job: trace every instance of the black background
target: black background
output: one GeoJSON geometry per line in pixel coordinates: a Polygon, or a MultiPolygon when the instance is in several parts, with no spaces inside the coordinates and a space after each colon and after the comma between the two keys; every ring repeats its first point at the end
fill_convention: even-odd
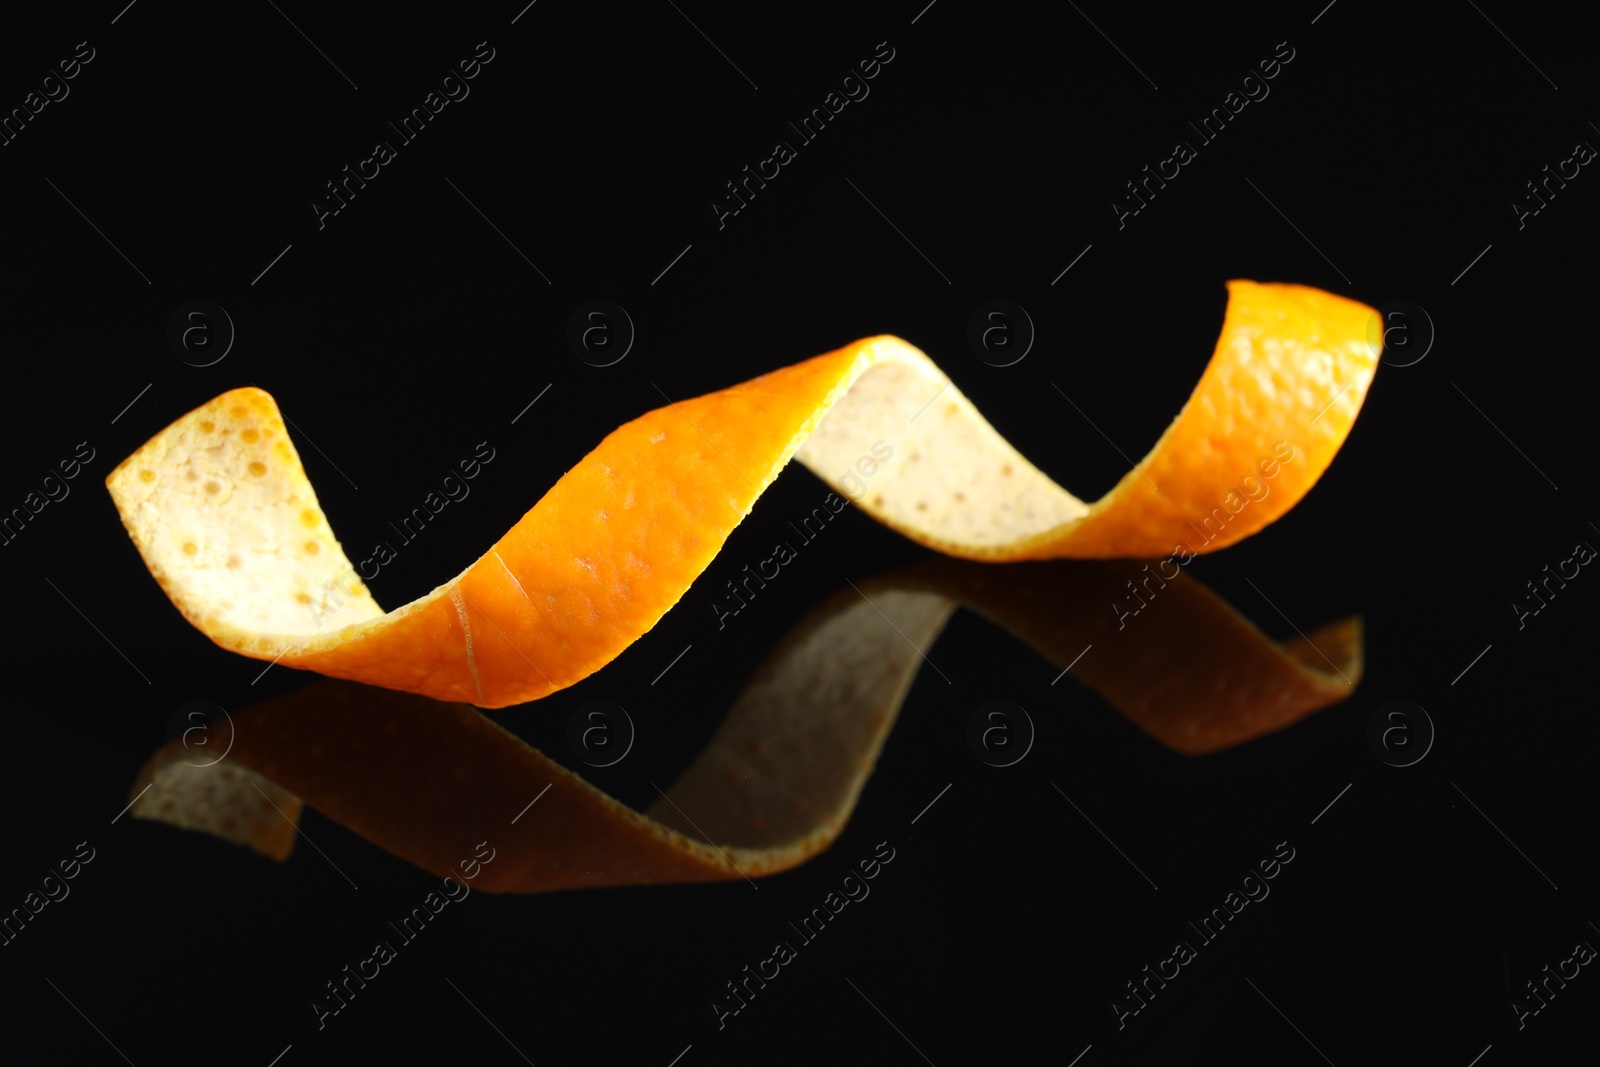
{"type": "MultiPolygon", "coordinates": [[[[83,839],[98,856],[0,956],[6,1042],[35,1039],[64,1061],[215,1064],[334,1063],[434,1048],[480,1063],[934,1062],[1195,1063],[1547,1062],[1593,1018],[1600,979],[1588,967],[1519,1032],[1511,992],[1599,934],[1588,638],[1600,580],[1581,575],[1520,631],[1509,600],[1596,531],[1590,493],[1592,238],[1600,192],[1587,167],[1520,230],[1509,201],[1596,131],[1591,46],[1571,16],[1515,5],[1442,4],[1423,17],[1375,4],[993,7],[944,0],[878,7],[538,3],[326,10],[112,2],[9,23],[0,38],[0,104],[8,110],[83,39],[96,56],[0,155],[8,363],[0,505],[9,511],[81,440],[96,450],[84,473],[0,553],[8,598],[3,908],[8,910],[83,839]],[[356,558],[482,439],[498,451],[472,491],[371,584],[389,607],[425,593],[478,555],[612,428],[664,402],[724,387],[874,333],[895,333],[924,349],[1024,455],[1087,500],[1108,490],[1178,411],[1211,356],[1230,278],[1301,282],[1376,305],[1403,298],[1426,308],[1438,337],[1421,363],[1381,366],[1353,434],[1309,497],[1265,532],[1187,569],[1275,637],[1360,612],[1367,624],[1367,675],[1352,698],[1280,733],[1204,759],[1171,754],[1046,660],[975,616],[959,614],[929,654],[952,681],[920,676],[848,827],[830,851],[762,882],[471,898],[319,1031],[308,1003],[328,978],[369,951],[373,929],[437,881],[309,809],[294,856],[282,866],[220,841],[116,814],[179,703],[207,698],[234,712],[314,678],[223,653],[181,619],[141,564],[100,479],[167,422],[228,388],[254,383],[276,396],[339,539],[356,558]],[[881,840],[897,849],[872,891],[720,1032],[707,1001],[881,840]],[[1119,1032],[1109,1000],[1280,840],[1296,850],[1271,891],[1119,1032]],[[870,89],[720,230],[709,200],[883,40],[895,50],[870,89]],[[1120,230],[1109,201],[1284,40],[1295,56],[1214,143],[1120,230]],[[395,161],[319,230],[308,203],[483,40],[495,58],[395,161]],[[639,335],[626,360],[602,370],[577,360],[563,338],[572,308],[595,297],[625,306],[639,335]],[[966,748],[966,715],[996,697],[1028,708],[1039,738],[1022,764],[991,769],[966,748]],[[968,314],[995,297],[1026,307],[1038,339],[1022,363],[995,369],[966,348],[968,314]],[[224,361],[195,369],[167,348],[167,316],[192,298],[226,307],[238,336],[224,361]],[[1368,749],[1367,718],[1391,698],[1420,703],[1438,730],[1426,760],[1397,770],[1368,749]]],[[[627,761],[588,777],[636,806],[688,765],[766,649],[823,595],[925,553],[852,509],[721,633],[709,605],[717,588],[826,491],[797,464],[775,484],[677,608],[612,664],[576,687],[492,718],[575,767],[561,737],[570,710],[599,697],[629,708],[640,735],[627,761]]]]}

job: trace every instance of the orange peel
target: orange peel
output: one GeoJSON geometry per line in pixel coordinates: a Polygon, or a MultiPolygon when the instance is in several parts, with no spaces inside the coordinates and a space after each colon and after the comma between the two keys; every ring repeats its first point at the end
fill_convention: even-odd
{"type": "MultiPolygon", "coordinates": [[[[468,706],[341,681],[320,682],[244,710],[228,724],[228,756],[191,763],[181,738],[166,744],[144,765],[131,789],[131,814],[213,834],[280,861],[290,856],[302,803],[421,868],[443,877],[482,840],[497,852],[473,887],[501,893],[755,878],[793,868],[826,849],[846,826],[926,655],[941,660],[940,634],[958,606],[977,611],[1067,670],[1155,740],[1186,755],[1212,753],[1282,729],[1352,694],[1363,670],[1362,625],[1352,616],[1277,645],[1197,580],[1181,573],[1166,583],[1136,628],[1120,632],[1106,604],[1121,593],[1129,568],[1106,562],[1055,561],[998,568],[937,557],[842,590],[810,612],[768,653],[705,748],[671,787],[643,813],[627,807],[468,706]]],[[[1064,686],[1049,690],[1052,703],[1072,701],[1064,686]]]]}
{"type": "Polygon", "coordinates": [[[1379,358],[1367,337],[1370,307],[1303,286],[1234,281],[1215,353],[1186,405],[1141,463],[1100,500],[1086,505],[1018,454],[924,353],[896,337],[875,337],[697,398],[670,403],[621,426],[571,469],[484,555],[436,590],[386,614],[374,601],[333,536],[271,396],[255,387],[230,391],[173,422],[120,464],[106,479],[125,526],[152,574],[189,621],[222,648],[260,659],[436,698],[495,708],[537,699],[587,678],[651,628],[683,595],[791,458],[796,458],[878,521],[943,554],[982,561],[1165,556],[1187,540],[1278,447],[1295,449],[1265,498],[1234,515],[1198,552],[1214,551],[1264,528],[1300,500],[1329,465],[1354,423],[1379,358]],[[849,493],[843,476],[874,441],[889,441],[894,453],[873,476],[870,492],[849,493]]]}

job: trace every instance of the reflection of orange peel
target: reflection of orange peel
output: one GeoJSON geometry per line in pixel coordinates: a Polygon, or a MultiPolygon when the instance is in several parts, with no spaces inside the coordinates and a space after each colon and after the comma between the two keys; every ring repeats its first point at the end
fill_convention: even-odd
{"type": "Polygon", "coordinates": [[[1329,465],[1357,415],[1378,358],[1366,337],[1371,308],[1307,287],[1234,281],[1216,352],[1186,406],[1140,465],[1099,501],[1086,505],[1055,484],[1009,445],[923,353],[895,337],[874,337],[724,390],[660,407],[617,429],[574,467],[483,557],[435,591],[385,615],[356,577],[321,511],[271,396],[256,388],[236,389],[176,420],[118,466],[106,480],[126,526],[153,574],[188,620],[219,645],[251,657],[447,700],[498,708],[543,697],[593,674],[654,625],[681,597],[792,456],[837,489],[872,442],[885,441],[894,451],[855,503],[879,521],[942,553],[984,561],[1166,556],[1284,441],[1296,450],[1267,497],[1243,511],[1199,551],[1213,551],[1262,529],[1299,501],[1329,465]]]}
{"type": "Polygon", "coordinates": [[[479,840],[491,840],[498,856],[476,885],[497,892],[737,879],[771,874],[796,866],[827,847],[845,826],[911,685],[954,608],[964,604],[1011,631],[1095,690],[1148,734],[1181,753],[1207,753],[1280,729],[1350,694],[1362,671],[1361,629],[1353,617],[1278,646],[1193,579],[1181,573],[1165,585],[1137,629],[1118,630],[1105,604],[1120,592],[1130,567],[1113,563],[1051,562],[1000,568],[934,558],[846,590],[815,609],[775,648],[739,696],[706,749],[646,815],[623,806],[469,707],[347,682],[324,682],[263,703],[238,715],[237,745],[226,763],[202,770],[184,762],[181,739],[157,751],[135,781],[133,814],[210,832],[281,860],[290,854],[302,801],[393,853],[442,876],[479,840]]]}

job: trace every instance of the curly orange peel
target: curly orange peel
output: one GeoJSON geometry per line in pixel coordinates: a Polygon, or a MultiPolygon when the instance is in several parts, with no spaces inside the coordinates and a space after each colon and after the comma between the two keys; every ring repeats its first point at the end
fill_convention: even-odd
{"type": "Polygon", "coordinates": [[[126,527],[151,572],[183,615],[218,645],[247,656],[436,698],[496,708],[541,698],[590,676],[651,628],[677,602],[792,457],[884,524],[941,553],[982,561],[1165,556],[1193,535],[1262,460],[1287,443],[1297,458],[1278,472],[1269,495],[1241,511],[1197,552],[1214,551],[1256,532],[1288,511],[1320,477],[1350,432],[1379,358],[1367,335],[1370,307],[1303,286],[1232,281],[1225,321],[1214,355],[1190,399],[1141,464],[1093,505],[1072,496],[1016,452],[924,353],[896,337],[878,336],[700,397],[667,404],[616,429],[564,476],[484,556],[435,591],[385,614],[360,582],[329,527],[271,396],[255,387],[232,390],[175,421],[120,464],[106,480],[126,527]],[[873,477],[870,493],[849,494],[842,474],[877,440],[892,441],[895,453],[873,477]]]}

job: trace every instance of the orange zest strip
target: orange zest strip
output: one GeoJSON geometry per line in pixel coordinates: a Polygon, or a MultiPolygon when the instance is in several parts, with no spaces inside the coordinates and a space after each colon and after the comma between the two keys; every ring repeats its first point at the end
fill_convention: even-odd
{"type": "Polygon", "coordinates": [[[106,483],[147,566],[181,612],[216,644],[247,656],[427,696],[497,708],[545,697],[594,673],[649,629],[678,601],[792,457],[879,521],[942,554],[991,562],[1060,558],[1161,557],[1186,544],[1197,553],[1216,551],[1274,522],[1311,489],[1350,431],[1379,358],[1366,336],[1371,308],[1313,288],[1234,281],[1217,350],[1189,401],[1144,460],[1102,499],[1086,505],[1013,450],[923,352],[892,336],[873,337],[724,390],[666,405],[619,427],[558,481],[492,548],[453,580],[387,614],[373,600],[333,536],[271,397],[257,388],[235,389],[178,419],[115,468],[106,483]],[[845,475],[876,441],[892,448],[865,493],[845,475]]]}
{"type": "MultiPolygon", "coordinates": [[[[171,741],[146,762],[132,788],[132,814],[218,835],[281,861],[290,854],[302,801],[395,855],[444,877],[484,839],[497,853],[473,886],[495,892],[532,893],[559,889],[754,878],[792,868],[827,848],[846,825],[926,654],[936,664],[948,654],[937,638],[958,605],[976,609],[1073,674],[1159,742],[1186,754],[1211,752],[1276,731],[1350,695],[1362,672],[1360,620],[1346,619],[1280,647],[1198,582],[1181,573],[1167,583],[1134,627],[1119,632],[1108,606],[1132,571],[1130,564],[1058,562],[1000,568],[936,558],[844,590],[812,611],[777,645],[747,684],[707,747],[672,787],[643,814],[626,807],[501,728],[474,708],[342,681],[320,682],[213,724],[204,748],[171,741]]],[[[1063,679],[1050,698],[1070,707],[1083,701],[1063,679]]],[[[1034,717],[1056,712],[1034,705],[1034,717]]]]}

